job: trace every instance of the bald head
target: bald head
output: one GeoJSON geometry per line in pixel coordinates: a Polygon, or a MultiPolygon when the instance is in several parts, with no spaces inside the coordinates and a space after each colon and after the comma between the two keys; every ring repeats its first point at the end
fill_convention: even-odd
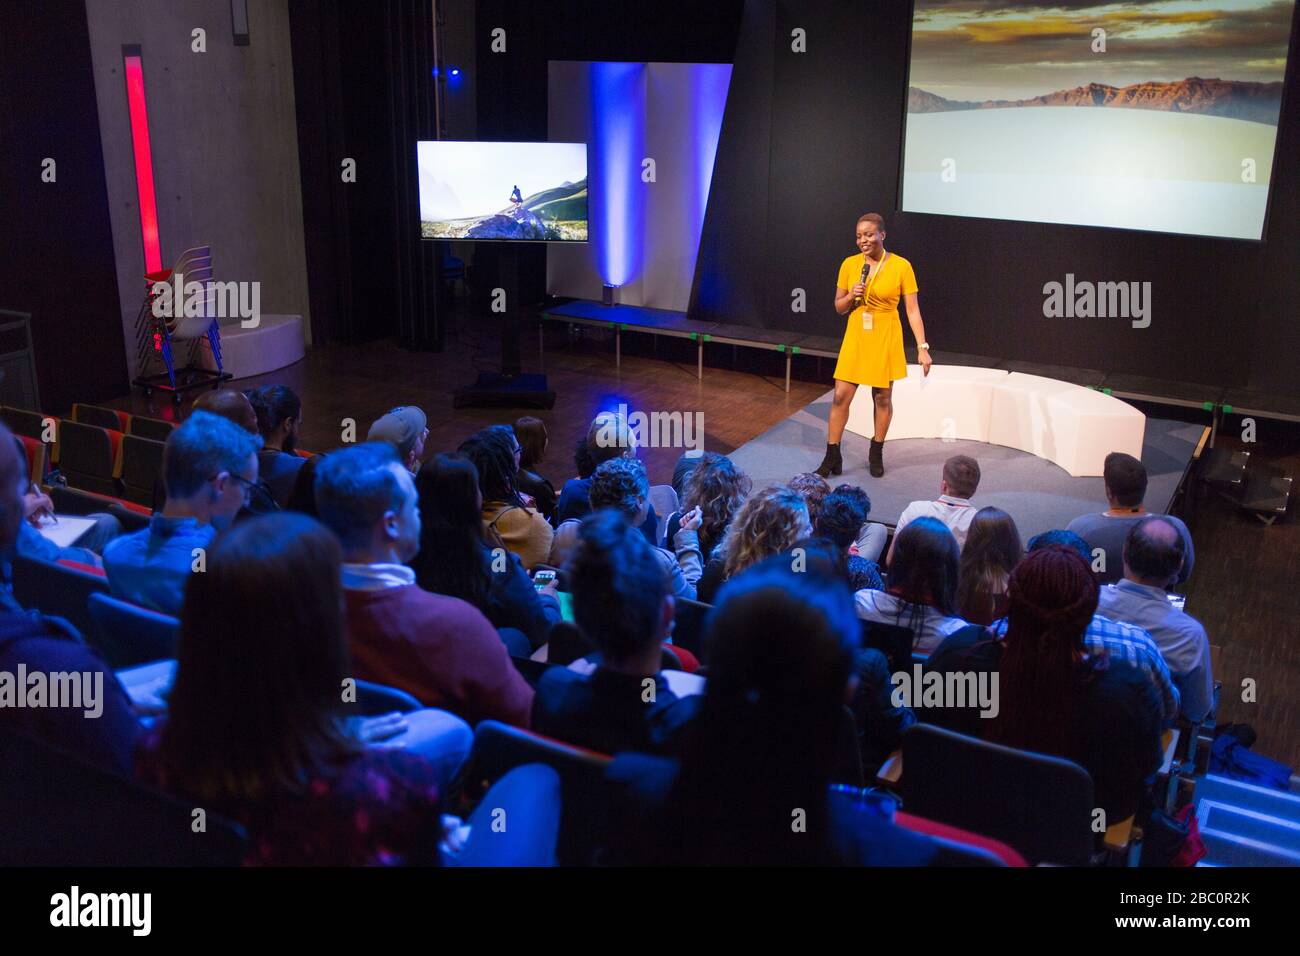
{"type": "Polygon", "coordinates": [[[26,483],[27,472],[25,455],[20,454],[18,441],[7,427],[0,423],[0,551],[11,548],[16,540],[23,514],[22,490],[26,483]]]}
{"type": "Polygon", "coordinates": [[[1149,516],[1136,523],[1129,532],[1124,545],[1124,577],[1137,583],[1158,587],[1166,587],[1176,579],[1185,559],[1185,543],[1177,527],[1164,516],[1149,516]]]}
{"type": "Polygon", "coordinates": [[[193,410],[203,410],[227,419],[250,433],[259,434],[258,422],[254,408],[245,395],[233,389],[224,389],[204,392],[193,404],[193,410]]]}

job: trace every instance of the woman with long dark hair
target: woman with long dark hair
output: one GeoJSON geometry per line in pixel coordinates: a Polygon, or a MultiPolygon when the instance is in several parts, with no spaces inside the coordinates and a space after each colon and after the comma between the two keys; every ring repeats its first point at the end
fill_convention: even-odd
{"type": "Polygon", "coordinates": [[[753,480],[727,457],[706,451],[700,461],[690,472],[684,486],[680,510],[668,519],[666,541],[672,541],[683,517],[698,508],[702,516],[698,533],[700,549],[705,562],[711,557],[713,549],[722,541],[732,520],[751,493],[753,480]]]}
{"type": "Polygon", "coordinates": [[[710,675],[701,708],[688,736],[680,768],[648,758],[622,758],[609,773],[653,805],[655,792],[667,793],[648,823],[638,819],[642,836],[628,838],[629,856],[640,861],[690,865],[778,865],[807,864],[920,865],[934,860],[934,842],[901,829],[830,790],[860,631],[846,587],[832,575],[793,572],[783,557],[755,566],[726,585],[709,623],[710,675]]]}
{"type": "Polygon", "coordinates": [[[462,455],[438,454],[423,465],[415,480],[421,518],[420,550],[411,563],[418,585],[426,590],[459,598],[478,608],[495,627],[520,629],[534,649],[546,642],[551,625],[561,618],[553,584],[538,594],[516,555],[503,550],[494,555],[484,536],[479,478],[473,463],[462,455]]]}
{"type": "Polygon", "coordinates": [[[473,463],[477,471],[483,503],[481,517],[489,543],[494,546],[498,544],[517,555],[527,571],[546,561],[551,548],[553,529],[533,503],[523,497],[518,486],[519,447],[509,426],[481,430],[462,443],[458,450],[473,463]]]}
{"type": "Polygon", "coordinates": [[[1023,549],[1018,529],[1010,515],[996,507],[985,507],[974,513],[960,557],[957,602],[959,616],[970,622],[986,626],[1005,615],[1010,572],[1023,557],[1023,549]]]}
{"type": "Polygon", "coordinates": [[[435,861],[440,834],[438,776],[435,766],[405,750],[365,746],[344,713],[344,696],[350,671],[341,615],[340,547],[334,536],[314,519],[288,512],[246,520],[223,535],[207,552],[205,570],[189,577],[181,618],[178,666],[165,723],[143,742],[136,765],[143,780],[243,824],[250,836],[247,863],[365,865],[435,861]]]}
{"type": "Polygon", "coordinates": [[[909,628],[913,635],[913,650],[928,654],[946,638],[969,623],[958,616],[956,598],[959,570],[958,546],[952,532],[937,519],[925,517],[909,523],[897,536],[887,590],[864,589],[855,593],[855,603],[858,616],[866,621],[909,628]]]}

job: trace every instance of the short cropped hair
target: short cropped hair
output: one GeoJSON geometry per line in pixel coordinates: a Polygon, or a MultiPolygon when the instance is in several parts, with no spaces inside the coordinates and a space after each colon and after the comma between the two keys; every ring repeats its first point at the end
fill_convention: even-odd
{"type": "Polygon", "coordinates": [[[1131,570],[1145,580],[1168,581],[1174,578],[1182,566],[1185,555],[1185,542],[1178,528],[1166,517],[1153,515],[1141,519],[1129,530],[1124,547],[1124,560],[1131,570]],[[1170,528],[1172,540],[1160,540],[1150,533],[1157,524],[1170,528]]]}
{"type": "Polygon", "coordinates": [[[596,644],[606,659],[612,663],[621,663],[655,643],[658,630],[660,609],[669,589],[668,578],[653,549],[638,529],[634,528],[620,515],[610,510],[601,510],[584,517],[579,530],[577,545],[565,566],[570,578],[575,621],[586,636],[596,644]]]}
{"type": "Polygon", "coordinates": [[[977,461],[971,457],[963,455],[957,455],[948,459],[943,466],[943,479],[956,497],[969,498],[973,496],[977,490],[981,476],[980,468],[977,461]]]}
{"type": "Polygon", "coordinates": [[[875,224],[878,232],[887,232],[885,222],[882,216],[877,213],[866,213],[859,217],[855,226],[865,221],[869,221],[875,224]]]}
{"type": "Polygon", "coordinates": [[[369,541],[375,527],[386,512],[400,510],[404,501],[403,489],[392,466],[400,464],[395,447],[390,443],[377,441],[353,445],[331,453],[317,467],[315,482],[315,497],[319,519],[334,532],[346,549],[360,547],[369,541]]]}
{"type": "Polygon", "coordinates": [[[589,496],[592,510],[604,508],[614,508],[630,520],[639,510],[642,504],[648,497],[649,486],[644,464],[639,459],[613,458],[600,464],[592,475],[589,496]]]}
{"type": "Polygon", "coordinates": [[[248,458],[262,447],[262,439],[225,418],[205,411],[195,411],[167,438],[163,455],[163,470],[164,484],[168,498],[189,498],[222,471],[237,474],[245,467],[248,458]]]}
{"type": "Polygon", "coordinates": [[[1105,485],[1120,506],[1135,508],[1142,504],[1147,486],[1147,472],[1141,461],[1128,454],[1113,451],[1104,459],[1103,474],[1105,485]]]}

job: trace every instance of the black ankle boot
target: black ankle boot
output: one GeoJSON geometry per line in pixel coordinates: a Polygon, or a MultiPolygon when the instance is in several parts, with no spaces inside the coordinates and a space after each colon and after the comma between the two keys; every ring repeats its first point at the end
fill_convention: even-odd
{"type": "Polygon", "coordinates": [[[822,462],[814,472],[824,478],[841,474],[843,465],[839,443],[827,443],[825,455],[822,462]]]}
{"type": "Polygon", "coordinates": [[[883,463],[883,442],[878,442],[873,439],[870,443],[869,454],[869,472],[872,477],[882,477],[884,472],[883,463]]]}

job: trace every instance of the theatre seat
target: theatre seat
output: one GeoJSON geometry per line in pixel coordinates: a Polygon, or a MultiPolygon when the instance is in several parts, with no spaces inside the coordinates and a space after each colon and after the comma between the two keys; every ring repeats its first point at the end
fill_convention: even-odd
{"type": "Polygon", "coordinates": [[[117,461],[122,435],[121,431],[111,430],[63,419],[59,425],[60,470],[71,487],[106,495],[114,496],[118,493],[115,478],[117,461]]]}

